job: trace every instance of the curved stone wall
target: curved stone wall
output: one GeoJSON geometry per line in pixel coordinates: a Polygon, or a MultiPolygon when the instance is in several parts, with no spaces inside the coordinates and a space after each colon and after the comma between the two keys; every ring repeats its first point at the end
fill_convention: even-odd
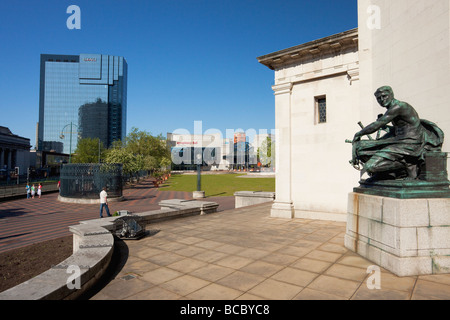
{"type": "MultiPolygon", "coordinates": [[[[114,249],[114,235],[110,232],[114,231],[114,222],[117,217],[109,217],[107,218],[82,221],[77,225],[68,227],[73,234],[73,254],[64,261],[32,279],[0,293],[0,300],[52,300],[75,299],[92,287],[105,272],[110,263],[114,249]],[[73,270],[80,273],[77,275],[73,270]]],[[[174,199],[159,202],[161,209],[135,214],[142,217],[146,225],[152,222],[188,216],[212,213],[217,211],[218,204],[213,202],[174,199]]]]}

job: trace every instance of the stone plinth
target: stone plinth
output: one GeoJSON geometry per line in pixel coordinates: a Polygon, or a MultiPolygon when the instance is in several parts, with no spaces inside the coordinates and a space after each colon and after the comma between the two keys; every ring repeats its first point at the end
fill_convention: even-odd
{"type": "Polygon", "coordinates": [[[193,199],[201,199],[205,198],[205,191],[193,191],[193,199]]]}
{"type": "Polygon", "coordinates": [[[295,210],[292,202],[286,202],[275,200],[274,201],[271,209],[271,213],[270,216],[276,218],[280,218],[293,219],[295,215],[295,210]]]}
{"type": "Polygon", "coordinates": [[[450,199],[399,199],[355,193],[349,193],[348,203],[347,225],[345,239],[345,247],[399,276],[425,275],[432,274],[450,273],[450,199]]]}
{"type": "Polygon", "coordinates": [[[275,193],[273,192],[251,191],[239,191],[234,193],[235,199],[235,208],[245,207],[247,206],[264,203],[266,202],[270,202],[274,201],[275,197],[275,193]]]}

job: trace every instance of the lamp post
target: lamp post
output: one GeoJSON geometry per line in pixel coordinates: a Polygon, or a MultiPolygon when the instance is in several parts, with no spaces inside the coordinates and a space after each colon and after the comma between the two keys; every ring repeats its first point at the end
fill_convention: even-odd
{"type": "MultiPolygon", "coordinates": [[[[60,135],[60,139],[64,139],[65,138],[64,131],[67,126],[70,126],[70,133],[69,131],[70,137],[69,154],[69,163],[71,163],[71,159],[72,141],[72,136],[74,132],[73,131],[73,126],[76,126],[78,130],[78,127],[76,125],[71,122],[71,123],[64,126],[62,130],[60,135]]],[[[79,133],[77,132],[76,132],[74,133],[79,133]]]]}
{"type": "Polygon", "coordinates": [[[194,191],[193,194],[193,198],[205,198],[205,192],[203,191],[201,191],[201,169],[202,159],[202,155],[201,153],[197,153],[196,155],[197,173],[197,191],[194,191]]]}
{"type": "Polygon", "coordinates": [[[199,154],[197,154],[197,191],[201,191],[201,165],[200,163],[201,159],[201,155],[199,154]]]}
{"type": "Polygon", "coordinates": [[[100,165],[101,151],[101,145],[100,138],[98,138],[98,162],[100,165]]]}

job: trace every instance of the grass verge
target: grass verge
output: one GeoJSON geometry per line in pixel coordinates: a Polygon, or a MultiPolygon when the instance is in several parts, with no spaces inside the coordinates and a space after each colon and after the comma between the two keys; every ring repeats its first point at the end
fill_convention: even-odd
{"type": "MultiPolygon", "coordinates": [[[[260,178],[254,178],[248,177],[244,174],[202,174],[201,179],[201,188],[205,193],[205,197],[226,196],[233,196],[236,191],[264,191],[275,192],[275,178],[270,177],[260,178]]],[[[182,175],[173,175],[167,180],[165,184],[160,187],[160,191],[179,191],[192,192],[197,190],[197,175],[182,175]]]]}

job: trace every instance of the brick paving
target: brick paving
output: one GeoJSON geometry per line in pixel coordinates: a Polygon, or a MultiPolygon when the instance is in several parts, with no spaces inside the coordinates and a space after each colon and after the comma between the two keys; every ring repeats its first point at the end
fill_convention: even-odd
{"type": "Polygon", "coordinates": [[[202,216],[195,216],[148,225],[149,235],[141,240],[125,241],[126,249],[123,253],[126,260],[107,284],[89,298],[96,300],[317,300],[395,300],[450,299],[450,275],[399,277],[381,268],[380,289],[369,289],[371,274],[366,271],[373,263],[344,248],[345,223],[338,222],[298,219],[289,220],[270,217],[270,203],[225,211],[202,216]]]}
{"type": "MultiPolygon", "coordinates": [[[[99,204],[76,204],[57,201],[58,193],[46,193],[39,198],[29,199],[24,198],[0,202],[0,253],[35,243],[70,235],[69,226],[77,224],[81,221],[99,218],[99,204]]],[[[161,191],[165,188],[157,188],[153,187],[152,179],[146,179],[134,186],[123,190],[124,201],[116,202],[110,201],[109,206],[111,214],[119,210],[127,210],[131,212],[141,212],[160,209],[158,204],[161,200],[170,199],[191,199],[193,193],[169,191],[161,191]]],[[[220,210],[234,208],[234,197],[212,197],[207,200],[218,202],[220,210]]]]}

